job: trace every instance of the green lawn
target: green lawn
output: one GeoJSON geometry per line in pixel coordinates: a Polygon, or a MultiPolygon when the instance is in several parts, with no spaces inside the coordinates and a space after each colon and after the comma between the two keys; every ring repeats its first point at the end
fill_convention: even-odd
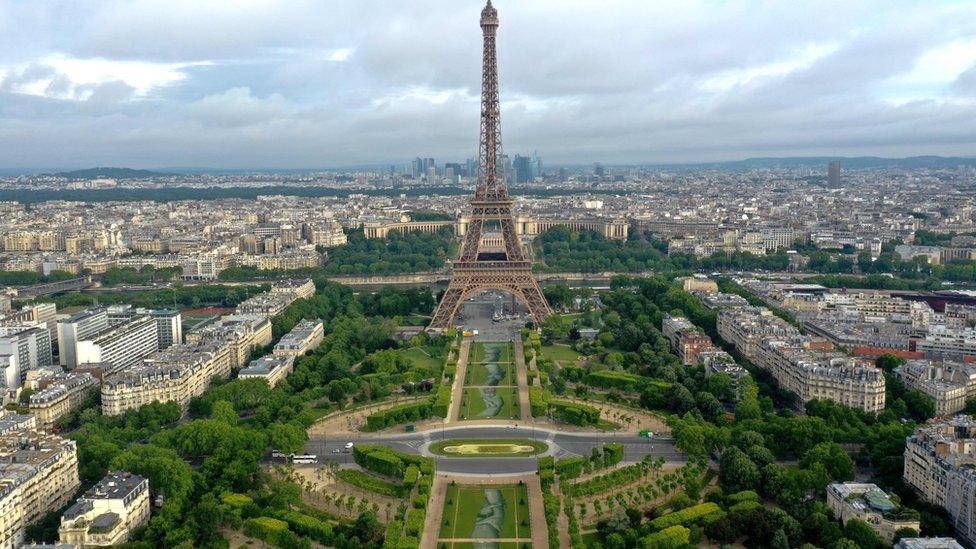
{"type": "Polygon", "coordinates": [[[443,365],[444,361],[430,356],[427,351],[420,347],[416,347],[405,350],[404,354],[408,357],[418,366],[428,368],[436,371],[438,369],[443,365]]]}
{"type": "Polygon", "coordinates": [[[542,441],[526,439],[450,439],[433,443],[428,449],[433,453],[450,457],[482,457],[486,456],[505,457],[521,457],[543,453],[548,449],[548,445],[542,441]],[[466,447],[470,448],[469,452],[449,452],[447,448],[466,447]],[[514,447],[525,447],[525,449],[516,451],[514,447]]]}
{"type": "MultiPolygon", "coordinates": [[[[499,487],[450,485],[447,490],[440,532],[440,539],[463,539],[468,538],[491,539],[503,539],[507,538],[530,539],[529,517],[526,487],[521,485],[497,486],[499,487]]],[[[454,546],[461,547],[461,543],[454,546]]]]}
{"type": "Polygon", "coordinates": [[[558,363],[575,364],[582,355],[570,347],[565,345],[544,345],[541,349],[541,353],[542,357],[552,360],[558,363]]]}
{"type": "Polygon", "coordinates": [[[467,365],[465,384],[467,386],[501,386],[516,385],[514,369],[514,365],[510,363],[480,363],[467,365]]]}
{"type": "Polygon", "coordinates": [[[492,389],[465,388],[462,395],[462,401],[460,411],[460,419],[513,419],[519,416],[517,388],[513,387],[492,389]],[[487,393],[494,391],[496,396],[501,400],[500,404],[488,402],[483,395],[483,391],[487,393]]]}
{"type": "Polygon", "coordinates": [[[512,342],[476,342],[472,344],[469,357],[469,364],[473,363],[492,362],[513,362],[514,348],[512,342]]]}

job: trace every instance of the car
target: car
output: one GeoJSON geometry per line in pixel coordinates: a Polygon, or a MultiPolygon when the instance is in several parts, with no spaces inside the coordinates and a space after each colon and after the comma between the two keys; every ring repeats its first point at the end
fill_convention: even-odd
{"type": "Polygon", "coordinates": [[[334,454],[338,454],[340,453],[340,449],[336,448],[337,449],[333,449],[332,453],[334,454]]]}
{"type": "Polygon", "coordinates": [[[345,449],[348,450],[352,449],[354,446],[355,445],[351,442],[347,442],[345,446],[345,449]]]}

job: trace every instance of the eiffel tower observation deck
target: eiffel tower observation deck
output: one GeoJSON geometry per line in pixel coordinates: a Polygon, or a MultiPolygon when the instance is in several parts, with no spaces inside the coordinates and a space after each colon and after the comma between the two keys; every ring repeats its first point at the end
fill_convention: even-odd
{"type": "Polygon", "coordinates": [[[516,233],[513,211],[514,200],[510,197],[503,170],[499,169],[502,153],[496,36],[499,25],[498,13],[489,0],[481,14],[480,23],[483,34],[483,59],[478,181],[474,196],[470,202],[471,215],[458,260],[454,263],[451,281],[432,318],[429,329],[443,329],[451,326],[460,306],[468,295],[488,290],[501,290],[512,294],[522,301],[537,325],[552,313],[532,272],[532,265],[516,233]],[[503,243],[503,251],[482,249],[482,238],[486,229],[494,227],[499,230],[503,243]]]}

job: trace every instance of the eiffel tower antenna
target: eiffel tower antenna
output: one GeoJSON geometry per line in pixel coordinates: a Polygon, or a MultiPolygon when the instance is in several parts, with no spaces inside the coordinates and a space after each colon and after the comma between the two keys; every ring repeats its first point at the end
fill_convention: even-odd
{"type": "Polygon", "coordinates": [[[489,0],[481,13],[480,25],[483,32],[483,60],[478,182],[474,196],[471,201],[471,215],[464,234],[459,259],[454,263],[451,281],[434,314],[429,329],[442,329],[450,327],[466,295],[486,290],[503,290],[519,298],[526,306],[537,325],[552,313],[532,272],[531,264],[516,232],[513,210],[514,201],[509,195],[504,172],[500,167],[502,156],[499,92],[496,47],[496,37],[499,24],[498,13],[489,0]],[[486,223],[496,224],[500,229],[504,252],[484,251],[482,239],[486,223]]]}

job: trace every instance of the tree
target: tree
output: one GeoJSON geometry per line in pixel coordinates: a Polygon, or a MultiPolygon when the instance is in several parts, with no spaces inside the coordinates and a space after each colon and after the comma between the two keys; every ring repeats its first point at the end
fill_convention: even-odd
{"type": "Polygon", "coordinates": [[[865,522],[859,519],[853,518],[848,520],[844,527],[844,533],[846,538],[852,541],[859,547],[863,549],[884,549],[886,545],[872,528],[865,522]]]}
{"type": "Polygon", "coordinates": [[[554,314],[546,318],[540,325],[542,338],[548,341],[566,339],[569,335],[570,323],[561,316],[554,314]]]}
{"type": "Polygon", "coordinates": [[[790,549],[790,546],[788,538],[784,530],[780,527],[775,533],[772,540],[771,547],[773,549],[790,549]]]}
{"type": "Polygon", "coordinates": [[[821,463],[825,468],[831,479],[840,481],[853,480],[854,476],[854,463],[850,457],[838,444],[831,442],[823,442],[816,445],[805,454],[800,462],[801,467],[809,469],[816,463],[821,463]]]}
{"type": "Polygon", "coordinates": [[[239,417],[232,404],[225,400],[217,400],[212,407],[210,415],[211,419],[225,423],[229,425],[237,425],[239,417]]]}
{"type": "Polygon", "coordinates": [[[308,440],[307,433],[303,428],[292,423],[276,423],[269,426],[268,430],[271,446],[279,451],[286,453],[297,453],[303,450],[308,440]]]}
{"type": "Polygon", "coordinates": [[[885,353],[876,359],[875,365],[885,371],[890,373],[896,368],[906,363],[906,359],[893,355],[889,353],[885,353]]]}
{"type": "Polygon", "coordinates": [[[760,476],[758,467],[746,454],[736,447],[732,447],[725,450],[720,459],[720,479],[728,492],[736,492],[746,490],[753,490],[758,487],[760,476]]]}
{"type": "Polygon", "coordinates": [[[895,531],[893,539],[893,543],[897,544],[900,539],[907,538],[914,538],[919,537],[919,532],[914,529],[906,527],[902,527],[895,531]]]}

